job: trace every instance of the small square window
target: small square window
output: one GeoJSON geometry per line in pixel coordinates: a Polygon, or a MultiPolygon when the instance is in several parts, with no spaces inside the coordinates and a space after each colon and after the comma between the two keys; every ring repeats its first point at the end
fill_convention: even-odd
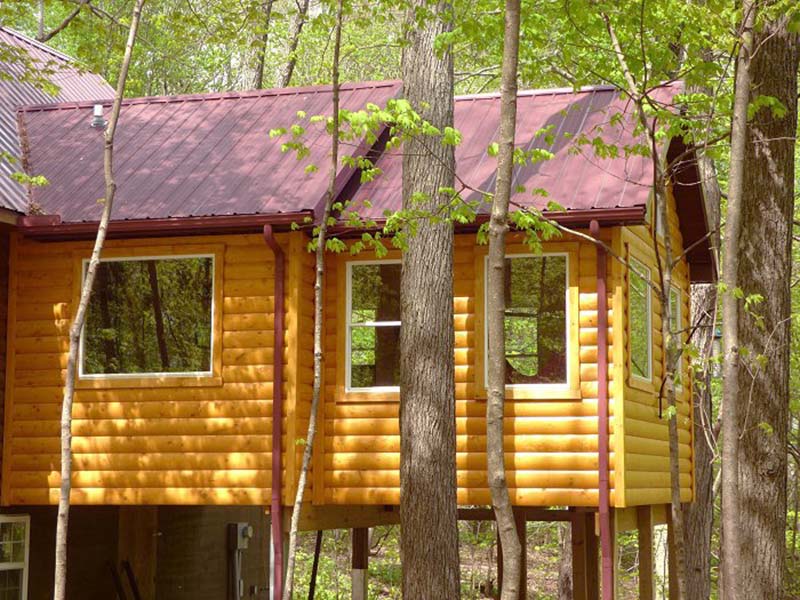
{"type": "Polygon", "coordinates": [[[396,261],[384,261],[373,263],[348,263],[347,354],[347,389],[359,389],[395,388],[399,385],[400,279],[401,264],[396,261]]]}
{"type": "Polygon", "coordinates": [[[202,375],[211,373],[212,357],[214,278],[214,256],[177,257],[138,259],[107,259],[99,263],[82,336],[81,375],[92,377],[143,375],[202,375]]]}

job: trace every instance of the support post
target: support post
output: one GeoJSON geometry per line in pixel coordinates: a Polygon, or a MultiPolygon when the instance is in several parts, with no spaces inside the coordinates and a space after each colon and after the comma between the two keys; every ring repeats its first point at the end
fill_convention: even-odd
{"type": "Polygon", "coordinates": [[[640,600],[654,600],[654,580],[653,575],[654,571],[653,552],[653,515],[651,506],[641,506],[637,508],[637,524],[639,556],[639,596],[640,600]]]}
{"type": "Polygon", "coordinates": [[[678,600],[677,566],[675,550],[675,536],[672,518],[671,505],[666,505],[665,509],[666,513],[667,529],[667,550],[668,576],[669,600],[678,600]]]}
{"type": "Polygon", "coordinates": [[[599,571],[599,543],[598,538],[595,532],[595,513],[585,513],[585,520],[586,542],[585,548],[586,556],[586,600],[599,600],[599,595],[600,580],[599,571]]]}
{"type": "Polygon", "coordinates": [[[581,513],[575,513],[571,522],[572,575],[573,591],[572,600],[587,600],[587,564],[588,560],[587,543],[587,525],[585,515],[581,513]]]}
{"type": "Polygon", "coordinates": [[[367,600],[368,580],[369,532],[368,528],[356,528],[352,530],[352,569],[351,573],[352,589],[352,600],[367,600]]]}

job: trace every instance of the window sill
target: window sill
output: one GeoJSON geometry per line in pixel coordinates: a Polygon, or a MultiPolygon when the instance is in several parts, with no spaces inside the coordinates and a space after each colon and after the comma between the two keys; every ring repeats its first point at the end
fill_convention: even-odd
{"type": "Polygon", "coordinates": [[[650,393],[656,393],[656,388],[652,380],[639,379],[633,376],[629,376],[628,381],[628,386],[643,392],[650,393]]]}
{"type": "MultiPolygon", "coordinates": [[[[510,387],[506,385],[505,392],[505,397],[507,400],[554,401],[580,401],[582,397],[580,388],[572,388],[568,386],[552,386],[544,387],[548,384],[535,385],[528,386],[510,387]]],[[[477,399],[483,400],[487,400],[487,391],[485,388],[477,394],[477,399]]]]}
{"type": "Polygon", "coordinates": [[[400,398],[400,394],[399,390],[393,390],[380,389],[373,391],[362,390],[344,391],[336,401],[344,403],[353,402],[351,403],[366,402],[399,402],[400,398]]]}
{"type": "Polygon", "coordinates": [[[76,389],[115,389],[138,388],[165,388],[188,387],[220,387],[223,383],[222,377],[205,375],[189,376],[180,375],[178,376],[144,376],[117,378],[79,378],[76,382],[76,389]]]}

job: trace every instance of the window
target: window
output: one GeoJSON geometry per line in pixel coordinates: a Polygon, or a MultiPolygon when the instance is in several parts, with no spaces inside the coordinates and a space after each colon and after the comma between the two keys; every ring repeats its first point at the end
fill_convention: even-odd
{"type": "Polygon", "coordinates": [[[631,258],[629,272],[629,298],[630,366],[632,377],[647,381],[651,381],[652,363],[651,296],[649,283],[650,277],[650,270],[637,260],[631,258]]]}
{"type": "Polygon", "coordinates": [[[394,388],[399,385],[400,283],[401,265],[396,261],[347,263],[347,290],[348,294],[347,311],[347,388],[351,390],[364,389],[394,388]]]}
{"type": "MultiPolygon", "coordinates": [[[[677,343],[682,345],[682,336],[681,331],[683,330],[681,316],[681,293],[679,288],[673,286],[670,290],[669,301],[670,319],[672,332],[677,336],[677,343]]],[[[678,359],[677,363],[674,367],[675,377],[675,390],[680,392],[682,388],[683,372],[682,368],[683,360],[680,355],[678,359]]]]}
{"type": "Polygon", "coordinates": [[[26,515],[0,515],[0,600],[23,600],[27,599],[29,530],[30,518],[26,515]]]}
{"type": "MultiPolygon", "coordinates": [[[[81,375],[91,377],[123,376],[155,374],[162,375],[211,374],[212,325],[214,286],[214,256],[209,256],[136,258],[102,260],[97,270],[92,298],[89,305],[82,338],[81,375]]],[[[85,260],[84,273],[88,264],[85,260]]]]}
{"type": "MultiPolygon", "coordinates": [[[[505,300],[506,306],[504,326],[506,361],[506,381],[508,385],[567,384],[567,322],[568,260],[567,255],[554,255],[541,256],[519,255],[505,258],[505,300]]],[[[484,336],[487,344],[489,336],[484,336]]]]}

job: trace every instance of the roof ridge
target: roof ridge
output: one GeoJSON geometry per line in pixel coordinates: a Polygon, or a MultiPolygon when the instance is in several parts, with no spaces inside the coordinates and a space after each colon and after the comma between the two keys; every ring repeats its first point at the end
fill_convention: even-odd
{"type": "MultiPolygon", "coordinates": [[[[332,91],[332,85],[328,84],[280,88],[271,88],[256,90],[217,92],[194,94],[186,94],[167,96],[148,96],[123,99],[123,106],[146,104],[158,104],[221,100],[297,95],[312,93],[324,93],[332,91]]],[[[34,105],[24,105],[19,107],[19,112],[29,112],[89,108],[98,103],[106,104],[112,102],[111,98],[95,101],[38,104],[34,105]]],[[[346,91],[390,87],[402,84],[400,80],[386,80],[380,81],[355,82],[342,84],[339,90],[346,91]]]]}
{"type": "Polygon", "coordinates": [[[17,38],[23,42],[38,49],[48,53],[64,61],[74,65],[79,64],[74,58],[51,47],[46,44],[28,36],[16,30],[9,27],[0,25],[0,30],[12,36],[17,38]]]}

